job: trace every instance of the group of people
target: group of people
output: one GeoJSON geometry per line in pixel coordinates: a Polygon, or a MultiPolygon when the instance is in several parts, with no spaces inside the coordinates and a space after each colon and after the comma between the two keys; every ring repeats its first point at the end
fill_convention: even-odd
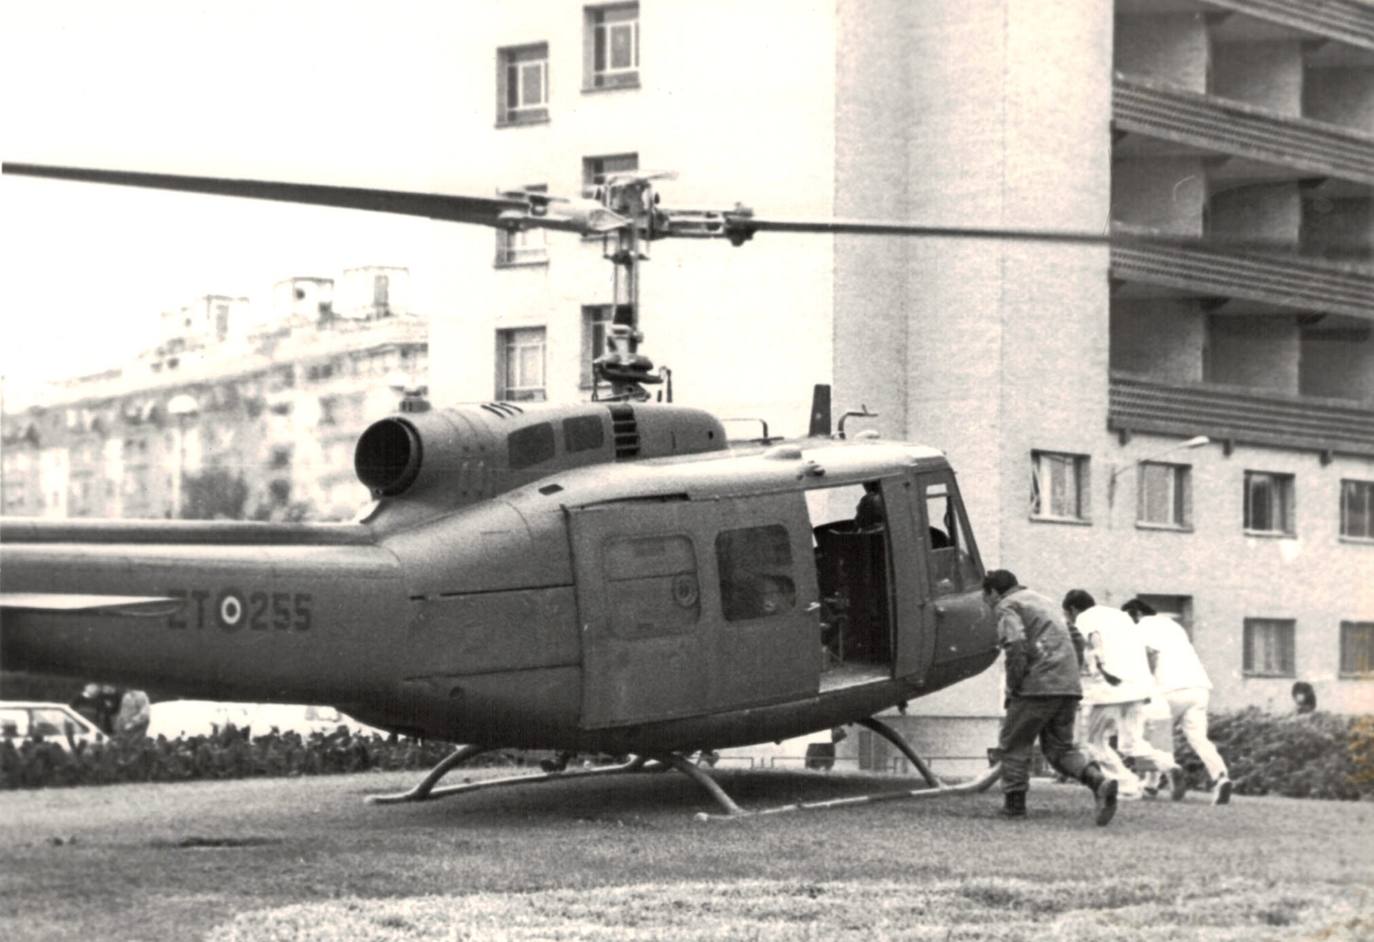
{"type": "Polygon", "coordinates": [[[1006,671],[1006,712],[998,742],[1003,766],[1004,816],[1025,817],[1032,751],[1037,739],[1048,762],[1064,777],[1084,783],[1094,794],[1096,824],[1105,826],[1115,815],[1118,801],[1155,796],[1167,781],[1173,800],[1183,799],[1188,782],[1171,751],[1156,747],[1144,736],[1147,704],[1167,703],[1169,717],[1204,764],[1211,780],[1214,805],[1228,803],[1233,789],[1225,763],[1207,736],[1207,709],[1212,685],[1183,627],[1137,598],[1118,608],[1101,605],[1084,589],[1070,590],[1059,605],[1022,585],[1009,570],[992,570],[983,578],[984,601],[994,610],[1006,671]],[[1077,745],[1080,705],[1087,707],[1084,747],[1077,745]]]}

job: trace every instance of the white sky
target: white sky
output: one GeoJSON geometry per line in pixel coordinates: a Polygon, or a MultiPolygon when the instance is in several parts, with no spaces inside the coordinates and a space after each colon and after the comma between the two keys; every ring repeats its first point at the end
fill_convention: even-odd
{"type": "MultiPolygon", "coordinates": [[[[434,86],[412,72],[430,57],[413,53],[438,21],[458,14],[446,5],[174,0],[118,1],[9,4],[0,33],[0,155],[8,161],[429,189],[423,182],[402,178],[390,143],[358,117],[383,110],[398,121],[416,120],[429,108],[415,89],[434,86]],[[347,168],[341,167],[340,148],[347,148],[347,168]],[[352,179],[329,179],[330,170],[352,179]]],[[[12,394],[35,382],[106,368],[155,343],[159,313],[209,293],[246,296],[265,307],[273,282],[296,275],[338,276],[347,267],[372,264],[408,265],[423,310],[427,267],[438,252],[436,222],[375,214],[6,176],[0,177],[0,270],[6,290],[0,316],[0,372],[12,394]]]]}

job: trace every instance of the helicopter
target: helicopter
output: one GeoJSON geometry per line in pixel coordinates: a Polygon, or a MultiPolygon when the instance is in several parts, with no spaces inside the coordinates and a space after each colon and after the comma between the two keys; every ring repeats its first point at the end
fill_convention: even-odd
{"type": "Polygon", "coordinates": [[[482,788],[577,776],[676,768],[704,788],[729,816],[745,813],[692,756],[859,723],[892,741],[924,776],[924,795],[985,789],[999,767],[964,785],[946,785],[879,714],[979,674],[998,657],[996,629],[980,593],[984,569],[954,471],[938,449],[844,431],[848,411],[832,432],[828,387],[817,387],[807,436],[732,443],[716,415],[672,402],[671,375],[639,352],[639,268],[650,242],[673,238],[724,239],[739,247],[764,232],[1030,239],[1101,244],[1103,234],[936,227],[881,221],[771,219],[740,205],[727,209],[664,209],[654,184],[671,174],[615,173],[580,198],[512,190],[482,197],[8,163],[3,173],[399,213],[515,231],[540,228],[600,238],[613,269],[614,316],[589,403],[491,402],[436,408],[417,390],[360,435],[354,469],[373,500],[352,523],[5,519],[0,522],[0,656],[7,669],[102,677],[193,697],[333,705],[368,725],[463,744],[410,790],[378,802],[422,800],[482,788]],[[438,788],[444,774],[484,751],[502,748],[549,749],[561,758],[543,773],[438,788]],[[578,752],[625,756],[625,762],[583,771],[566,767],[578,752]]]}

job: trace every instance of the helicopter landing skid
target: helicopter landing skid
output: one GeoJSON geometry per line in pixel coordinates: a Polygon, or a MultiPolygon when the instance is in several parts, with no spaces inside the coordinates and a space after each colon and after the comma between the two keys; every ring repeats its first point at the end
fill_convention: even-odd
{"type": "Polygon", "coordinates": [[[995,763],[982,775],[972,781],[956,784],[946,783],[933,773],[928,764],[917,754],[901,734],[877,718],[870,717],[859,721],[859,724],[889,740],[918,771],[926,783],[926,787],[821,801],[796,803],[755,811],[745,811],[730,803],[736,810],[728,808],[726,815],[697,814],[695,819],[703,821],[744,816],[766,815],[805,810],[822,810],[861,804],[895,800],[938,797],[947,795],[979,793],[987,790],[1002,776],[1001,762],[995,763]]]}
{"type": "Polygon", "coordinates": [[[442,760],[413,788],[403,792],[368,796],[366,800],[368,804],[390,804],[431,800],[503,786],[643,771],[648,759],[634,756],[625,763],[588,769],[557,769],[537,774],[525,774],[437,787],[438,781],[456,766],[488,749],[480,746],[462,746],[442,760]]]}
{"type": "Polygon", "coordinates": [[[950,795],[979,793],[987,790],[1001,777],[1002,769],[999,762],[981,776],[971,781],[954,785],[942,784],[938,786],[878,793],[821,801],[796,803],[752,811],[742,811],[724,815],[699,813],[694,817],[699,821],[720,820],[748,816],[760,816],[799,811],[823,810],[877,802],[922,798],[932,798],[950,795]]]}

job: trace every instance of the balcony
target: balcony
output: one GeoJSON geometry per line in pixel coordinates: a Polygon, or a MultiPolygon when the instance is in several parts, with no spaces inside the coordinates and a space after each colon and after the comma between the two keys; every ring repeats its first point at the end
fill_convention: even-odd
{"type": "Polygon", "coordinates": [[[1235,13],[1299,32],[1308,36],[1332,40],[1374,51],[1374,9],[1364,0],[1243,0],[1203,0],[1202,4],[1205,9],[1235,13]]]}
{"type": "Polygon", "coordinates": [[[1294,255],[1247,253],[1216,248],[1201,242],[1155,241],[1149,236],[1119,225],[1115,227],[1109,267],[1113,280],[1161,286],[1191,296],[1237,298],[1307,313],[1336,313],[1374,320],[1374,272],[1368,268],[1307,259],[1294,255]]]}
{"type": "Polygon", "coordinates": [[[1304,396],[1288,396],[1233,386],[1211,385],[1170,385],[1132,374],[1112,372],[1109,389],[1108,428],[1122,433],[1148,432],[1187,436],[1203,434],[1222,442],[1284,447],[1319,452],[1325,457],[1334,454],[1374,457],[1374,407],[1348,401],[1304,396]]]}
{"type": "MultiPolygon", "coordinates": [[[[1374,185],[1374,137],[1332,124],[1273,113],[1263,109],[1138,78],[1117,75],[1114,83],[1113,128],[1118,133],[1134,134],[1188,151],[1236,157],[1307,174],[1374,185]]],[[[1148,148],[1154,154],[1165,148],[1148,148]]]]}

